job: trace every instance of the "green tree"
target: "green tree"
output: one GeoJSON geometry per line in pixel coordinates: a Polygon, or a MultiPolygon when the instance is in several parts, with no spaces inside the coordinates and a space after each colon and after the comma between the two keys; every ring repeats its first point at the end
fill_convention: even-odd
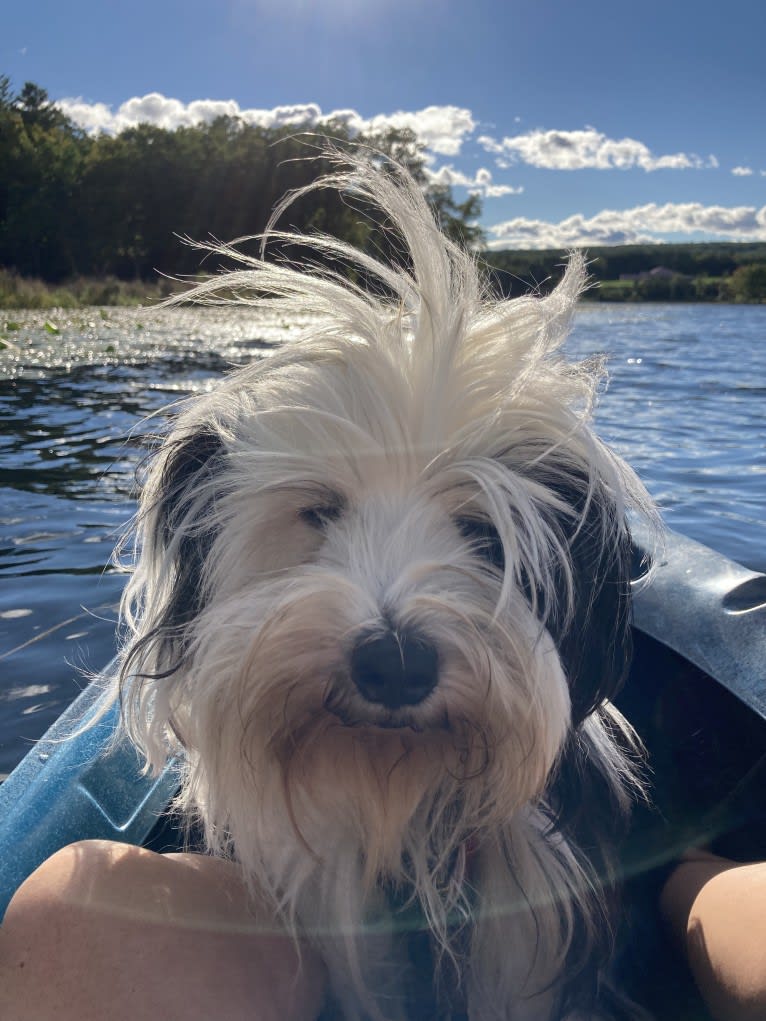
{"type": "Polygon", "coordinates": [[[431,186],[426,193],[441,228],[448,237],[459,244],[474,249],[482,246],[485,240],[483,232],[477,221],[481,214],[482,206],[480,197],[476,194],[472,194],[463,202],[456,202],[448,186],[431,186]]]}
{"type": "Polygon", "coordinates": [[[31,82],[26,82],[15,99],[15,107],[20,112],[23,122],[29,127],[34,126],[46,131],[62,128],[67,131],[73,131],[74,127],[65,114],[52,103],[46,90],[31,82]]]}
{"type": "Polygon", "coordinates": [[[12,95],[9,80],[4,78],[0,87],[0,204],[0,264],[17,268],[19,272],[57,279],[76,270],[73,245],[77,234],[76,202],[82,162],[90,142],[65,115],[51,104],[45,91],[32,83],[26,83],[18,95],[12,95]]]}
{"type": "Polygon", "coordinates": [[[766,301],[766,263],[756,262],[741,266],[732,274],[728,284],[732,298],[736,301],[761,303],[766,301]]]}

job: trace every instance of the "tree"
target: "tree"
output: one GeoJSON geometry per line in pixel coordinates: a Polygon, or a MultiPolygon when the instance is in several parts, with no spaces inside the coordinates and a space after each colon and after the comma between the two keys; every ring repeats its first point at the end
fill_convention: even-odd
{"type": "Polygon", "coordinates": [[[481,213],[481,198],[476,194],[472,194],[462,203],[456,202],[448,185],[430,186],[426,193],[441,228],[448,237],[464,247],[477,249],[484,244],[484,234],[477,221],[481,213]]]}
{"type": "Polygon", "coordinates": [[[19,111],[25,125],[38,127],[45,131],[62,128],[71,133],[76,130],[72,122],[51,102],[46,90],[31,82],[26,82],[15,99],[15,106],[19,111]]]}
{"type": "Polygon", "coordinates": [[[55,280],[76,270],[72,247],[77,235],[75,204],[83,156],[90,142],[64,114],[52,105],[45,90],[28,81],[17,96],[12,95],[9,79],[0,80],[0,236],[0,264],[17,268],[21,272],[55,280]]]}
{"type": "Polygon", "coordinates": [[[728,283],[730,292],[735,301],[760,303],[766,301],[766,263],[757,262],[740,266],[732,275],[728,283]]]}

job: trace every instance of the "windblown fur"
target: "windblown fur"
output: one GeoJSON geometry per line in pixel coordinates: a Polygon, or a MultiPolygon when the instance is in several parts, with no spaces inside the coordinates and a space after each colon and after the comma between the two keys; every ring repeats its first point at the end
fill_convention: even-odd
{"type": "Polygon", "coordinates": [[[243,258],[245,268],[199,286],[193,297],[215,302],[223,289],[250,305],[281,309],[304,324],[299,339],[233,374],[178,413],[147,477],[137,524],[137,563],[123,603],[127,630],[119,679],[126,728],[155,768],[172,752],[183,752],[182,810],[201,822],[211,852],[234,857],[288,931],[312,940],[327,961],[335,997],[348,1018],[404,1018],[405,970],[397,932],[414,916],[431,935],[439,1017],[463,1003],[470,1020],[556,1021],[581,1009],[596,1017],[602,960],[608,951],[611,842],[637,784],[630,730],[610,702],[627,669],[630,635],[627,508],[647,506],[644,491],[629,468],[595,436],[589,420],[603,373],[600,362],[569,364],[560,352],[586,273],[577,254],[551,296],[498,301],[488,297],[474,261],[442,236],[417,185],[399,168],[358,158],[323,182],[381,210],[407,252],[407,268],[385,264],[332,238],[270,234],[357,269],[364,288],[338,270],[243,258]]]}

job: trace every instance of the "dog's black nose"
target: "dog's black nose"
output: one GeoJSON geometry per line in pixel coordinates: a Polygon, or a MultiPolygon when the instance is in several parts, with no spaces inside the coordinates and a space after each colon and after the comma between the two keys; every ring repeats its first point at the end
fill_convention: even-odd
{"type": "Polygon", "coordinates": [[[390,709],[415,705],[424,700],[436,685],[438,674],[438,657],[435,648],[420,636],[411,632],[401,630],[395,633],[390,631],[363,634],[356,643],[351,656],[351,676],[360,693],[370,702],[381,704],[390,709]]]}

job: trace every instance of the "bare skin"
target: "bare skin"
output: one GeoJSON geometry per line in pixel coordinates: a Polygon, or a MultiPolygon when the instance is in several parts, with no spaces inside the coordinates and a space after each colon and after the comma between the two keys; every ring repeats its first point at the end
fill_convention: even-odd
{"type": "MultiPolygon", "coordinates": [[[[0,931],[0,1018],[7,1021],[139,1021],[153,1017],[177,1021],[317,1021],[325,990],[324,967],[309,946],[299,948],[278,930],[266,908],[253,904],[233,864],[189,853],[165,855],[114,843],[87,840],[58,852],[25,882],[12,901],[0,931]]],[[[762,1021],[766,1012],[766,863],[742,865],[699,851],[689,852],[668,879],[661,897],[661,909],[687,960],[714,1017],[720,1021],[762,1021]]]]}
{"type": "Polygon", "coordinates": [[[145,1018],[185,1021],[314,1021],[321,1009],[325,980],[322,964],[308,947],[301,947],[300,959],[294,943],[274,926],[267,910],[253,906],[233,864],[194,854],[163,855],[117,843],[86,841],[59,851],[24,883],[12,901],[0,931],[0,1016],[5,1021],[138,1021],[145,1018]]]}
{"type": "Polygon", "coordinates": [[[679,946],[686,955],[690,968],[711,1013],[719,1021],[763,1021],[766,1015],[766,863],[739,864],[703,851],[688,851],[667,882],[661,895],[661,910],[679,946]]]}

